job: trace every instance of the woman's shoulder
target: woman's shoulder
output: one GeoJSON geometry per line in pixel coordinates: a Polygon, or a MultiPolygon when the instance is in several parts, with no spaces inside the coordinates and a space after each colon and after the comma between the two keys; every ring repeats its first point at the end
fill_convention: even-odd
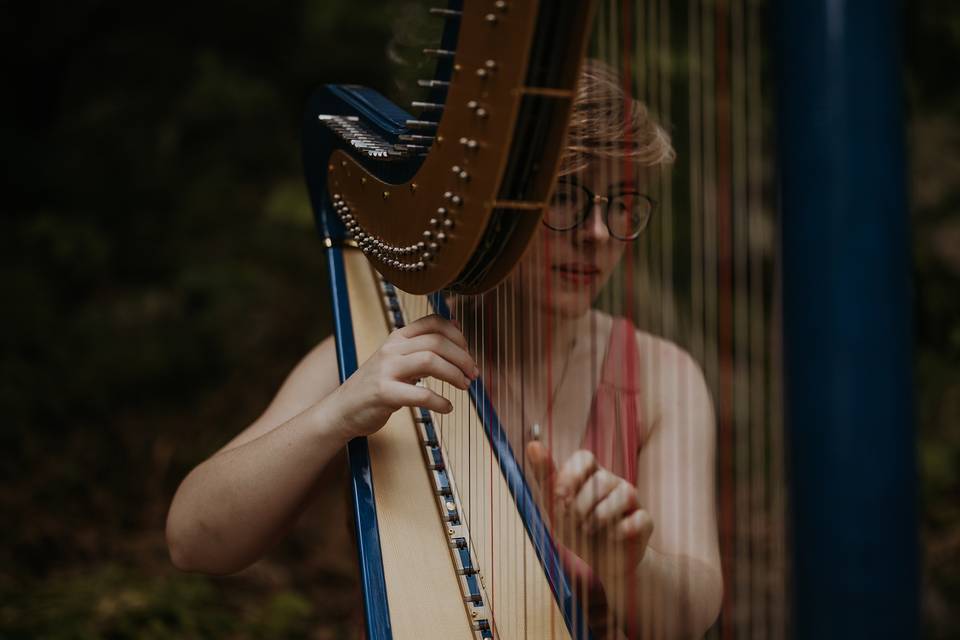
{"type": "Polygon", "coordinates": [[[702,372],[698,363],[688,351],[673,341],[638,328],[634,328],[635,339],[641,354],[665,374],[693,375],[702,379],[702,372]]]}
{"type": "Polygon", "coordinates": [[[691,403],[704,410],[711,410],[712,405],[704,374],[698,362],[686,349],[673,341],[640,328],[631,319],[621,316],[613,316],[596,310],[597,325],[606,324],[610,326],[608,351],[619,359],[630,358],[635,359],[640,385],[648,402],[648,408],[657,415],[683,404],[691,403]]]}
{"type": "Polygon", "coordinates": [[[675,342],[637,327],[633,320],[624,316],[615,316],[595,308],[592,312],[591,324],[596,327],[598,338],[608,343],[607,347],[620,351],[625,347],[635,355],[646,366],[654,366],[663,373],[677,373],[702,375],[699,365],[689,352],[675,342]]]}
{"type": "Polygon", "coordinates": [[[318,402],[331,393],[339,386],[339,374],[334,336],[329,336],[314,347],[294,366],[265,410],[255,421],[226,445],[222,450],[228,450],[254,439],[279,426],[318,402]]]}
{"type": "Polygon", "coordinates": [[[276,396],[275,401],[289,401],[295,404],[313,404],[332,392],[339,384],[339,374],[335,340],[333,334],[320,342],[305,355],[293,369],[287,377],[276,396]]]}

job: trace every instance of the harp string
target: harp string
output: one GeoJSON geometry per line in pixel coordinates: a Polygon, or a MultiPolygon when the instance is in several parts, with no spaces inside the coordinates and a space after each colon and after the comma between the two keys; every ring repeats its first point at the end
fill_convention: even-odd
{"type": "MultiPolygon", "coordinates": [[[[620,12],[611,11],[612,15],[617,16],[621,42],[611,41],[610,50],[607,54],[610,60],[618,61],[621,67],[619,74],[622,80],[624,97],[621,107],[625,113],[629,113],[631,95],[636,95],[639,83],[639,65],[630,57],[634,57],[634,43],[639,41],[633,36],[639,32],[639,25],[634,22],[634,15],[641,16],[644,3],[638,3],[639,11],[629,2],[624,2],[620,12]]],[[[621,629],[624,623],[619,612],[626,609],[617,607],[632,590],[624,579],[612,586],[610,597],[611,606],[608,608],[607,623],[609,629],[621,629]]],[[[622,305],[624,291],[628,297],[633,290],[634,258],[634,246],[628,246],[625,251],[625,264],[626,274],[625,287],[614,287],[612,292],[615,304],[622,305]]],[[[620,169],[623,175],[633,177],[633,168],[625,157],[620,169]]],[[[633,143],[628,132],[623,141],[626,151],[633,143]]],[[[632,378],[630,368],[633,363],[628,360],[627,378],[632,378]]],[[[618,563],[623,562],[623,557],[616,557],[611,561],[618,563]]],[[[626,316],[633,322],[631,309],[626,316]]],[[[616,439],[610,446],[616,446],[616,439]]]]}
{"type": "MultiPolygon", "coordinates": [[[[674,176],[671,166],[658,168],[658,176],[660,183],[659,193],[664,229],[664,245],[666,249],[664,268],[666,286],[664,290],[669,294],[669,303],[664,305],[664,332],[667,338],[676,341],[681,340],[677,317],[677,282],[674,265],[678,264],[674,249],[681,242],[689,242],[678,233],[674,225],[675,217],[673,192],[674,176]]],[[[660,49],[667,57],[658,65],[661,88],[660,113],[669,118],[673,108],[673,83],[672,24],[670,8],[672,4],[666,0],[659,0],[660,20],[660,49]]],[[[688,431],[684,431],[684,444],[674,460],[666,463],[685,471],[687,478],[686,486],[693,486],[691,475],[692,462],[689,455],[685,459],[680,451],[689,451],[691,447],[686,441],[688,431]]],[[[677,497],[678,506],[677,517],[693,507],[694,501],[688,492],[681,492],[677,497]]],[[[687,520],[687,526],[682,528],[678,522],[674,527],[682,538],[681,542],[685,547],[693,538],[692,523],[687,520]]],[[[675,409],[681,424],[690,420],[688,407],[680,399],[681,395],[677,394],[678,405],[675,409]]],[[[680,590],[688,591],[691,579],[685,567],[681,567],[680,590]]],[[[688,389],[690,384],[687,374],[678,374],[675,384],[688,389]]],[[[680,615],[684,620],[693,615],[686,601],[682,599],[680,615]]]]}
{"type": "MultiPolygon", "coordinates": [[[[642,330],[680,343],[703,368],[718,414],[718,503],[725,588],[723,616],[713,636],[783,637],[788,618],[784,518],[785,504],[779,386],[778,295],[772,246],[774,232],[763,76],[763,0],[691,0],[680,8],[664,0],[608,1],[599,13],[592,55],[615,63],[626,95],[638,96],[663,123],[684,123],[678,169],[660,168],[648,172],[646,184],[659,206],[645,234],[627,247],[621,265],[593,306],[628,319],[642,330]]],[[[569,358],[561,323],[545,313],[559,296],[549,243],[535,243],[515,275],[489,294],[471,300],[452,295],[450,305],[474,351],[494,407],[526,477],[533,477],[525,456],[532,424],[540,423],[540,439],[559,465],[569,451],[562,441],[567,424],[555,405],[557,388],[601,384],[603,355],[608,345],[593,314],[576,344],[588,339],[589,368],[562,376],[564,361],[569,358]],[[539,286],[536,270],[545,273],[550,286],[539,286]]],[[[437,388],[459,408],[451,417],[438,416],[439,434],[451,463],[464,470],[460,487],[465,521],[476,535],[475,542],[499,636],[528,637],[527,617],[554,598],[549,591],[528,592],[528,570],[538,564],[522,546],[524,532],[510,526],[505,511],[509,506],[493,455],[484,445],[483,417],[464,410],[470,399],[443,382],[437,388]],[[504,593],[521,594],[523,604],[510,619],[499,614],[504,593]]],[[[639,372],[628,360],[623,377],[642,380],[643,415],[649,414],[653,397],[669,397],[681,422],[688,414],[684,399],[692,381],[685,377],[657,375],[672,364],[645,352],[639,372]]],[[[620,612],[638,609],[660,612],[673,605],[666,594],[640,589],[622,579],[606,587],[609,606],[602,626],[614,630],[627,624],[620,612]]],[[[653,460],[638,484],[677,467],[689,487],[690,461],[680,454],[672,460],[653,460]]],[[[691,507],[695,496],[663,486],[654,488],[659,500],[676,499],[675,519],[691,507]]],[[[630,170],[630,164],[597,163],[598,182],[607,183],[630,170]]],[[[571,584],[585,618],[574,620],[575,628],[586,628],[590,594],[584,583],[571,584]]],[[[597,450],[624,444],[613,435],[592,431],[586,447],[597,450]]],[[[698,533],[673,520],[682,542],[690,542],[698,533]]],[[[640,621],[646,634],[662,626],[664,619],[652,618],[640,621]]],[[[581,283],[572,294],[588,301],[592,291],[581,283]]],[[[578,530],[556,530],[559,540],[581,535],[578,530]]],[[[627,561],[621,548],[605,568],[627,561]]],[[[544,504],[546,521],[556,522],[550,503],[544,504]]],[[[411,316],[429,314],[426,300],[411,316]]]]}
{"type": "Polygon", "coordinates": [[[764,290],[766,282],[764,263],[770,256],[762,231],[764,220],[762,184],[763,174],[762,155],[763,131],[760,125],[763,115],[759,60],[762,52],[758,46],[756,3],[751,1],[745,7],[746,50],[744,63],[746,78],[746,111],[747,163],[748,233],[749,259],[750,340],[751,366],[750,377],[752,426],[751,458],[759,468],[751,485],[753,491],[751,506],[754,511],[751,529],[751,538],[758,548],[753,557],[754,604],[756,611],[752,617],[760,625],[753,635],[776,636],[777,625],[773,620],[772,598],[776,597],[773,550],[767,535],[775,530],[775,515],[768,507],[774,479],[767,453],[770,442],[767,436],[771,425],[767,418],[768,396],[766,364],[768,360],[766,341],[770,331],[765,312],[764,290]]]}
{"type": "Polygon", "coordinates": [[[719,271],[718,214],[719,210],[718,159],[717,55],[716,20],[719,5],[705,4],[702,14],[702,31],[701,66],[703,77],[702,99],[704,184],[703,189],[704,214],[703,218],[704,246],[704,280],[705,306],[704,327],[706,352],[703,361],[709,387],[713,390],[718,423],[717,452],[717,468],[719,503],[719,529],[722,569],[724,577],[724,600],[719,629],[721,637],[728,638],[732,630],[730,615],[732,611],[733,592],[730,574],[732,555],[730,546],[731,514],[729,496],[729,464],[724,417],[724,399],[720,385],[721,375],[718,337],[719,317],[719,271]]]}
{"type": "MultiPolygon", "coordinates": [[[[545,410],[546,432],[546,445],[549,453],[553,458],[555,449],[553,408],[546,393],[553,388],[553,365],[552,350],[554,327],[553,319],[547,315],[537,314],[542,317],[543,330],[538,357],[534,362],[534,367],[539,363],[543,363],[543,374],[540,393],[542,397],[547,397],[545,410]]],[[[541,272],[550,274],[551,251],[549,243],[541,243],[541,272]]],[[[553,283],[548,283],[543,292],[545,308],[550,308],[553,301],[553,283]]],[[[552,501],[546,500],[547,521],[552,523],[556,521],[556,514],[554,510],[552,501]]],[[[574,620],[574,628],[578,622],[574,620]]],[[[527,455],[525,450],[522,455],[527,455]]]]}
{"type": "Polygon", "coordinates": [[[743,66],[744,44],[742,5],[741,0],[731,0],[729,6],[729,118],[730,144],[729,155],[730,185],[730,227],[728,232],[731,254],[729,259],[730,279],[729,302],[730,340],[731,429],[733,433],[734,485],[734,508],[736,520],[736,594],[744,601],[741,608],[743,619],[742,626],[747,634],[753,630],[753,594],[751,576],[750,499],[752,467],[753,462],[749,454],[749,442],[751,418],[748,399],[749,387],[745,380],[749,354],[746,348],[748,337],[746,266],[749,248],[744,243],[747,215],[745,196],[745,139],[744,135],[745,99],[743,66]]]}

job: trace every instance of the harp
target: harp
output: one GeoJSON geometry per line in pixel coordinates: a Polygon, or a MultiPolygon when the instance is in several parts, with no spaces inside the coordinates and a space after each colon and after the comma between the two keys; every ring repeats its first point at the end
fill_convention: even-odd
{"type": "MultiPolygon", "coordinates": [[[[592,18],[609,34],[590,50],[622,59],[647,101],[670,113],[671,80],[658,75],[673,33],[682,33],[690,78],[683,147],[692,159],[679,188],[675,177],[656,177],[666,205],[690,210],[686,228],[664,221],[619,276],[626,298],[609,301],[614,308],[638,308],[631,291],[657,303],[645,322],[665,333],[678,332],[671,292],[660,285],[685,279],[694,319],[690,351],[703,363],[718,413],[718,528],[724,572],[724,612],[711,634],[726,638],[747,629],[764,637],[844,637],[897,630],[905,638],[916,628],[911,439],[905,358],[903,210],[896,149],[880,160],[865,145],[898,128],[892,6],[844,9],[843,19],[809,3],[727,1],[689,2],[679,28],[669,2],[467,2],[433,10],[446,23],[440,44],[426,52],[439,60],[416,118],[365,87],[323,86],[308,102],[304,126],[304,167],[330,270],[341,378],[345,378],[396,328],[426,313],[457,314],[450,297],[482,294],[505,279],[537,231],[557,173],[563,137],[592,18]],[[778,29],[777,80],[761,64],[771,50],[760,42],[769,16],[778,29]],[[855,238],[845,226],[867,224],[851,195],[878,206],[869,235],[855,238]],[[774,131],[782,148],[779,183],[767,171],[774,131]],[[870,438],[873,464],[863,465],[849,441],[870,438]],[[887,63],[878,67],[850,53],[861,42],[887,63]],[[833,371],[837,387],[821,394],[823,371],[833,371]],[[747,121],[747,115],[777,117],[777,128],[747,121]],[[831,51],[846,61],[839,69],[815,51],[831,51]],[[830,149],[831,172],[820,171],[821,149],[830,149]],[[763,107],[775,87],[781,104],[773,111],[763,107]],[[831,229],[832,243],[819,243],[819,224],[831,229]],[[782,208],[774,207],[776,184],[782,185],[782,208]],[[839,523],[839,537],[824,531],[828,522],[839,523]],[[869,613],[877,604],[890,614],[882,619],[869,613]],[[894,560],[882,550],[891,546],[904,550],[894,560]],[[852,410],[870,398],[870,411],[852,410]],[[686,244],[687,255],[666,248],[686,244]],[[685,260],[690,273],[673,273],[685,260]]],[[[397,412],[379,434],[348,446],[367,630],[370,638],[444,637],[591,637],[585,599],[569,576],[523,470],[522,452],[511,446],[490,388],[480,380],[464,395],[445,389],[456,409],[448,420],[419,409],[397,412]]]]}

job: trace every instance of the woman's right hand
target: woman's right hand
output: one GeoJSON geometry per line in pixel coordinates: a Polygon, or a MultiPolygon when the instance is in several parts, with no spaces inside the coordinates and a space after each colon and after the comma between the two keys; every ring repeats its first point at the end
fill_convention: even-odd
{"type": "Polygon", "coordinates": [[[438,315],[431,315],[417,320],[406,326],[392,332],[382,346],[351,375],[332,395],[338,407],[348,438],[371,435],[384,425],[392,413],[402,407],[422,407],[438,413],[450,413],[454,408],[449,401],[429,388],[415,384],[418,380],[429,376],[448,383],[460,389],[467,389],[471,381],[479,375],[479,369],[469,352],[465,338],[454,324],[438,315]]]}

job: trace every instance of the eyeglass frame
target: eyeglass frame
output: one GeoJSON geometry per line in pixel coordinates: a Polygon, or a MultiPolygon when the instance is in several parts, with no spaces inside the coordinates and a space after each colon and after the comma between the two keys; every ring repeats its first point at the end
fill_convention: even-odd
{"type": "MultiPolygon", "coordinates": [[[[566,185],[578,187],[588,195],[587,202],[578,215],[575,222],[570,227],[558,228],[548,223],[546,214],[542,219],[543,224],[549,229],[560,232],[574,230],[586,221],[594,207],[600,204],[604,204],[603,213],[603,221],[606,228],[611,237],[624,242],[629,242],[637,239],[646,229],[657,207],[658,202],[648,195],[636,191],[628,190],[613,194],[609,192],[605,195],[599,195],[578,181],[572,180],[559,180],[557,186],[566,185]],[[609,223],[609,216],[612,201],[616,198],[625,195],[640,197],[649,203],[650,210],[646,220],[637,232],[628,237],[621,237],[614,232],[609,223]]],[[[556,194],[556,189],[551,196],[551,201],[556,194]]],[[[552,206],[548,200],[547,207],[552,206]]]]}

